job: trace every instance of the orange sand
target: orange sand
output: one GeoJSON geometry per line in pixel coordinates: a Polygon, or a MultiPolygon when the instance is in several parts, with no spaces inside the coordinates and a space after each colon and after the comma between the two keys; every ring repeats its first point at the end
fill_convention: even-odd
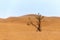
{"type": "Polygon", "coordinates": [[[44,17],[41,22],[41,30],[43,31],[40,32],[35,31],[37,30],[34,26],[30,24],[31,25],[27,25],[27,23],[31,21],[32,19],[32,22],[36,24],[36,22],[35,15],[25,15],[27,16],[16,17],[12,17],[5,19],[0,19],[0,40],[60,40],[60,18],[56,17],[44,17]],[[29,20],[29,16],[31,19],[31,20],[29,20]]]}

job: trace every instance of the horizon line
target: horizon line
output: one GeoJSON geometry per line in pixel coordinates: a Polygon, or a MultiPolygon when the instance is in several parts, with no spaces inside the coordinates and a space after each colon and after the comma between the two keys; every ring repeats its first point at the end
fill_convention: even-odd
{"type": "MultiPolygon", "coordinates": [[[[19,17],[29,15],[31,14],[23,14],[25,15],[21,15],[15,16],[17,15],[5,17],[0,17],[0,18],[5,19],[11,17],[19,17]]],[[[54,16],[48,15],[50,16],[46,15],[42,15],[42,16],[49,17],[60,17],[60,16],[56,16],[52,15],[54,16]]],[[[37,15],[36,13],[35,15],[37,15]]],[[[32,15],[33,15],[33,14],[32,13],[32,15]]]]}

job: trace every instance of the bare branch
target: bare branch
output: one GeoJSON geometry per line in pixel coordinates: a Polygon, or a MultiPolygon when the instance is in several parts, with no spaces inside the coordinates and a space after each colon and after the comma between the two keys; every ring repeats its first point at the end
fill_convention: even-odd
{"type": "Polygon", "coordinates": [[[30,20],[30,24],[31,24],[36,28],[37,28],[38,31],[41,31],[41,21],[44,17],[45,16],[41,16],[38,12],[38,15],[34,17],[38,20],[36,21],[37,25],[32,22],[30,16],[28,19],[30,20]]]}
{"type": "Polygon", "coordinates": [[[32,25],[36,28],[37,28],[37,26],[31,22],[32,25]]]}

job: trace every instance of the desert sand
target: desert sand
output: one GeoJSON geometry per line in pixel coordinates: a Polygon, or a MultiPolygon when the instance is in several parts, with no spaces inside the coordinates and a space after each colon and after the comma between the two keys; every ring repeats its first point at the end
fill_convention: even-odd
{"type": "Polygon", "coordinates": [[[31,21],[35,24],[36,24],[36,20],[35,16],[37,15],[23,15],[25,16],[15,17],[11,17],[4,19],[0,18],[0,40],[60,40],[60,17],[44,17],[41,21],[41,32],[37,32],[37,30],[34,26],[30,24],[31,25],[27,25],[27,23],[29,23],[31,21]],[[31,19],[31,20],[29,20],[29,16],[31,19]]]}

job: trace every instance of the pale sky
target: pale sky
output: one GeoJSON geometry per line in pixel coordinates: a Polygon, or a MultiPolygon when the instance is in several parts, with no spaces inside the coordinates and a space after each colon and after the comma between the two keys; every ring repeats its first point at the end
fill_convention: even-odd
{"type": "Polygon", "coordinates": [[[25,15],[31,13],[40,13],[41,15],[48,16],[60,16],[60,0],[0,0],[0,18],[3,18],[11,16],[18,16],[25,15]]]}

